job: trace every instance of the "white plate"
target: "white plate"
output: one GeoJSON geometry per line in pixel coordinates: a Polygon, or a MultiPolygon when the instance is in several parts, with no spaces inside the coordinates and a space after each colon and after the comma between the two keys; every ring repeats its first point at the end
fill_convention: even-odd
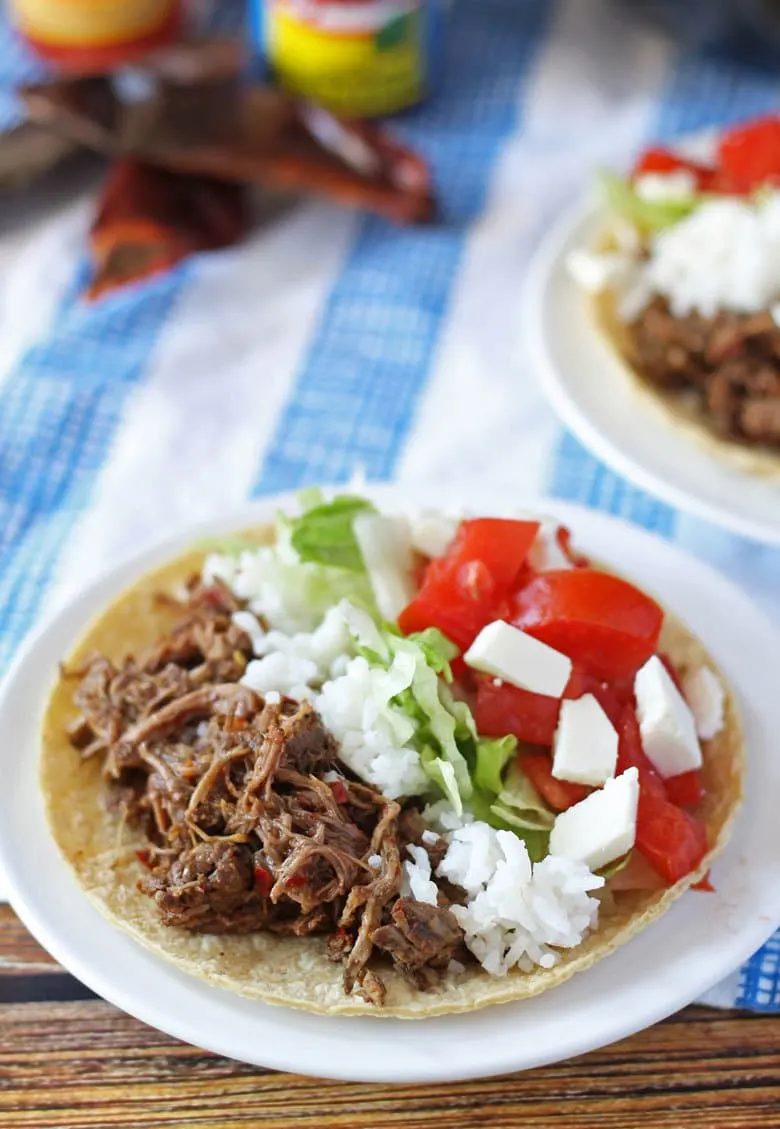
{"type": "MultiPolygon", "coordinates": [[[[267,518],[286,499],[273,499],[214,527],[200,528],[115,570],[71,601],[26,646],[7,681],[0,703],[0,775],[0,864],[5,866],[11,901],[28,928],[57,959],[96,992],[134,1016],[174,1036],[232,1058],[279,1069],[352,1080],[392,1082],[430,1082],[496,1074],[537,1066],[591,1050],[648,1026],[684,1006],[728,974],[765,941],[780,918],[780,823],[777,819],[777,797],[780,793],[780,698],[775,677],[780,665],[780,643],[764,618],[741,593],[714,572],[658,539],[602,515],[545,501],[574,529],[578,543],[654,590],[687,619],[722,664],[744,706],[751,759],[748,803],[727,853],[714,869],[715,894],[687,894],[666,916],[598,966],[536,999],[474,1013],[415,1022],[366,1018],[326,1018],[263,1005],[208,986],[157,959],[102,918],[81,893],[48,832],[37,780],[39,717],[59,659],[67,653],[90,617],[133,578],[196,538],[267,518]]],[[[475,491],[475,496],[457,499],[474,511],[511,513],[516,502],[511,495],[475,491]]],[[[373,491],[387,505],[392,493],[373,491]]]]}
{"type": "Polygon", "coordinates": [[[644,405],[631,388],[620,359],[593,322],[586,296],[569,275],[565,263],[570,250],[592,247],[604,222],[604,214],[597,204],[588,203],[565,215],[544,240],[531,265],[526,294],[524,343],[551,403],[567,425],[596,455],[622,475],[675,506],[746,537],[780,545],[780,481],[760,478],[726,465],[644,405]]]}

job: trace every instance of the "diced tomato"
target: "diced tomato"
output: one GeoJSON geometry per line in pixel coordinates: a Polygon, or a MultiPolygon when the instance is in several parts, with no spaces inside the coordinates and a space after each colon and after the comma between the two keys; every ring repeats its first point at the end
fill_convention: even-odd
{"type": "MultiPolygon", "coordinates": [[[[521,689],[506,683],[499,683],[489,675],[476,675],[477,695],[474,710],[478,732],[485,736],[504,736],[510,734],[527,743],[551,747],[560,712],[560,700],[521,689]]],[[[612,723],[617,728],[624,706],[633,702],[633,686],[631,682],[606,683],[575,665],[563,695],[566,699],[577,699],[589,693],[597,699],[612,723]]]]}
{"type": "Polygon", "coordinates": [[[700,772],[696,769],[673,777],[669,777],[664,780],[664,784],[668,798],[676,805],[680,807],[696,807],[704,797],[704,790],[701,780],[700,772]]]}
{"type": "Polygon", "coordinates": [[[707,850],[707,832],[703,822],[675,805],[667,796],[666,783],[655,771],[643,751],[638,723],[633,708],[625,707],[619,729],[618,774],[633,766],[639,769],[639,798],[637,818],[636,846],[657,873],[670,885],[686,875],[700,862],[707,850]]]}
{"type": "Polygon", "coordinates": [[[580,568],[571,570],[550,571],[537,576],[516,595],[513,622],[537,638],[565,654],[596,675],[607,681],[632,677],[655,651],[663,620],[663,612],[655,602],[628,582],[592,568],[580,568]]]}
{"type": "Polygon", "coordinates": [[[479,678],[475,712],[476,727],[480,735],[498,737],[512,735],[523,741],[548,747],[552,744],[560,710],[560,700],[524,690],[505,683],[498,685],[489,677],[479,678]]]}
{"type": "Polygon", "coordinates": [[[485,518],[464,521],[446,555],[431,562],[426,572],[420,591],[399,616],[399,626],[406,635],[433,626],[438,628],[464,651],[483,627],[495,617],[495,609],[514,587],[539,527],[538,522],[485,518]]]}
{"type": "Polygon", "coordinates": [[[152,870],[153,866],[151,859],[151,852],[147,849],[135,850],[136,859],[147,869],[152,870]]]}
{"type": "Polygon", "coordinates": [[[717,171],[713,168],[690,160],[664,147],[652,147],[644,152],[637,162],[632,173],[632,179],[648,173],[666,174],[681,170],[690,172],[695,176],[697,188],[701,190],[710,189],[717,171]]]}
{"type": "Polygon", "coordinates": [[[640,795],[637,828],[637,844],[654,869],[671,885],[690,873],[702,860],[708,849],[707,831],[704,822],[668,801],[656,801],[649,797],[643,802],[640,783],[640,795]]]}
{"type": "Polygon", "coordinates": [[[520,763],[522,769],[542,799],[555,811],[563,811],[584,799],[593,790],[586,786],[570,782],[559,780],[552,776],[552,759],[547,753],[526,753],[521,756],[520,763]]]}
{"type": "Polygon", "coordinates": [[[456,566],[464,566],[475,560],[484,564],[491,576],[495,587],[504,593],[509,590],[526,560],[528,553],[540,527],[540,522],[493,518],[482,518],[463,521],[445,559],[453,561],[456,566]]]}
{"type": "Polygon", "coordinates": [[[780,116],[767,116],[729,130],[721,137],[718,149],[719,169],[718,187],[738,193],[748,193],[761,186],[780,183],[780,116]]]}
{"type": "MultiPolygon", "coordinates": [[[[499,736],[512,735],[522,741],[551,748],[559,716],[561,703],[559,699],[531,692],[494,679],[488,675],[477,675],[477,695],[474,712],[478,732],[485,736],[499,736]]],[[[588,690],[591,679],[575,666],[562,697],[572,699],[581,697],[588,690]]]]}
{"type": "Polygon", "coordinates": [[[665,653],[659,653],[658,657],[670,676],[679,693],[683,693],[681,680],[679,673],[669,655],[665,653]]]}
{"type": "Polygon", "coordinates": [[[342,780],[336,780],[331,783],[331,790],[337,803],[344,804],[348,802],[349,798],[349,794],[345,785],[342,780]]]}
{"type": "Polygon", "coordinates": [[[640,796],[650,796],[654,799],[665,802],[667,798],[664,782],[644,753],[638,721],[633,706],[626,706],[621,715],[618,727],[619,741],[617,767],[616,772],[620,774],[630,767],[635,767],[639,770],[640,796]]]}
{"type": "Polygon", "coordinates": [[[573,686],[575,678],[579,670],[578,684],[580,688],[580,693],[570,693],[567,687],[566,697],[580,697],[586,694],[592,694],[599,703],[613,725],[617,730],[624,708],[628,705],[634,705],[633,679],[613,680],[608,682],[588,672],[581,672],[576,665],[568,687],[573,686]]]}
{"type": "Polygon", "coordinates": [[[264,897],[268,897],[274,884],[274,879],[272,873],[267,869],[261,866],[255,866],[254,871],[254,877],[255,889],[264,897]]]}
{"type": "Polygon", "coordinates": [[[690,889],[705,892],[715,892],[716,889],[710,880],[710,872],[708,871],[700,881],[692,885],[690,889]]]}

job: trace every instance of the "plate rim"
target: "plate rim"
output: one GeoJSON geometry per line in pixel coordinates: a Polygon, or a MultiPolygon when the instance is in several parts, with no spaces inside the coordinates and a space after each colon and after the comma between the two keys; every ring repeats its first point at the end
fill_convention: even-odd
{"type": "MultiPolygon", "coordinates": [[[[495,1058],[475,1069],[465,1068],[460,1060],[442,1061],[422,1057],[419,1063],[397,1067],[390,1054],[376,1069],[353,1061],[342,1067],[322,1052],[303,1061],[275,1048],[259,1057],[236,1047],[235,1043],[178,1016],[172,1017],[152,999],[139,1001],[138,993],[88,966],[71,940],[63,939],[41,913],[39,904],[17,886],[13,868],[8,866],[10,841],[0,832],[0,866],[5,865],[11,904],[27,927],[61,963],[98,994],[131,1015],[179,1039],[255,1065],[351,1081],[422,1083],[491,1076],[544,1065],[593,1050],[643,1029],[678,1010],[714,985],[741,963],[770,936],[780,916],[780,885],[777,910],[749,931],[743,930],[740,945],[730,948],[728,961],[720,961],[717,970],[673,996],[651,993],[639,1021],[627,1014],[610,1018],[608,1035],[594,1038],[583,1028],[564,1037],[561,1052],[526,1049],[524,1054],[495,1047],[495,1058]]],[[[290,493],[260,500],[224,518],[184,529],[128,557],[95,578],[65,602],[26,640],[0,690],[0,726],[6,720],[13,691],[49,637],[79,610],[83,601],[94,603],[90,614],[95,614],[115,592],[188,542],[259,519],[267,519],[276,507],[290,504],[290,493]]],[[[384,1031],[439,1030],[441,1023],[450,1024],[460,1042],[465,1021],[500,1028],[517,1008],[533,1004],[534,1000],[411,1024],[399,1019],[320,1017],[243,1000],[242,1010],[250,1003],[262,1013],[260,1026],[322,1027],[323,1035],[311,1036],[332,1047],[345,1023],[350,1025],[350,1035],[371,1030],[370,1041],[382,1046],[384,1031]]],[[[682,550],[615,517],[564,502],[540,498],[539,513],[555,512],[568,522],[588,521],[598,537],[600,526],[620,538],[628,533],[694,568],[760,618],[780,655],[780,640],[770,622],[732,582],[682,550]]],[[[184,996],[228,997],[225,1008],[234,1010],[242,998],[208,986],[160,960],[102,918],[71,879],[74,893],[113,937],[116,947],[134,951],[140,964],[159,971],[168,984],[184,980],[184,996]]],[[[376,499],[409,505],[411,497],[409,489],[373,487],[365,491],[376,499]]],[[[582,983],[605,962],[567,982],[582,983]]],[[[567,984],[535,999],[553,1001],[567,984]]],[[[72,644],[84,628],[84,616],[79,627],[68,628],[72,644]]],[[[38,714],[27,727],[37,733],[38,714]]],[[[69,868],[57,853],[60,865],[70,878],[69,868]]],[[[490,510],[509,509],[504,506],[489,506],[490,510]]],[[[9,800],[0,797],[0,810],[9,800]]],[[[46,701],[39,688],[36,698],[46,701]]],[[[37,785],[37,758],[33,771],[37,785]]]]}
{"type": "MultiPolygon", "coordinates": [[[[780,525],[774,528],[698,497],[634,459],[595,424],[586,412],[566,390],[567,382],[560,375],[547,340],[544,313],[548,302],[554,273],[560,265],[566,244],[583,228],[596,225],[607,213],[592,194],[584,193],[562,212],[540,242],[531,259],[523,291],[522,318],[525,353],[547,399],[565,426],[578,437],[594,457],[602,461],[618,474],[652,496],[687,514],[761,545],[780,546],[780,525]]],[[[686,449],[697,449],[691,440],[686,440],[667,425],[663,428],[674,444],[686,449]]],[[[717,461],[718,466],[726,469],[749,484],[754,477],[717,461]]],[[[591,340],[597,340],[595,329],[591,340]]]]}

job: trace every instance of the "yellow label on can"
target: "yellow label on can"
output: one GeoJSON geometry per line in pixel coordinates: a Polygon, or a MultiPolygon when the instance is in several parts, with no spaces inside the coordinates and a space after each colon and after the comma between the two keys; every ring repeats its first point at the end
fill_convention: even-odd
{"type": "Polygon", "coordinates": [[[338,114],[365,117],[394,112],[414,104],[423,96],[425,80],[425,47],[422,6],[413,0],[375,0],[329,3],[325,0],[266,0],[266,40],[269,60],[278,80],[289,90],[315,101],[338,114]]]}

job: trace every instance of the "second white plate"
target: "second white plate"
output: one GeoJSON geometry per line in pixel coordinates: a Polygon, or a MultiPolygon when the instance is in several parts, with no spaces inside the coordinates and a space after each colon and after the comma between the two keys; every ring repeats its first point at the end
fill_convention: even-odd
{"type": "Polygon", "coordinates": [[[571,250],[592,247],[605,218],[597,204],[586,204],[565,215],[542,243],[529,272],[525,314],[525,340],[531,359],[550,401],[567,426],[601,459],[626,478],[671,504],[750,539],[780,545],[780,479],[762,479],[726,465],[646,407],[631,388],[620,360],[593,321],[586,297],[567,272],[566,259],[571,250]]]}

